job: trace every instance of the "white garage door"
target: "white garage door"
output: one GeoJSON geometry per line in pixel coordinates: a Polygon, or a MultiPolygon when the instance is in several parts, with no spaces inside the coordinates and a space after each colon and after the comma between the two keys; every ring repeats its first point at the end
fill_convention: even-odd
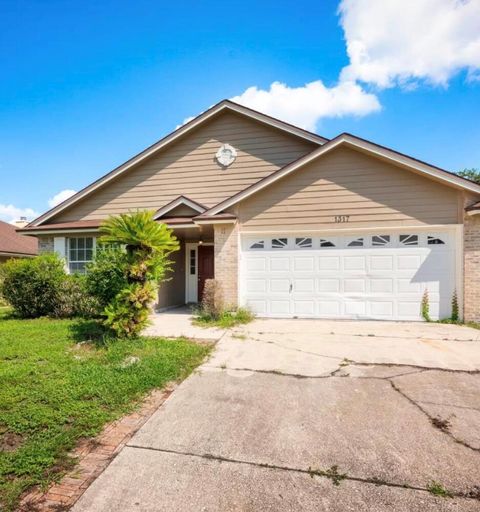
{"type": "Polygon", "coordinates": [[[332,236],[289,235],[245,237],[242,241],[240,280],[241,303],[247,306],[260,316],[283,317],[359,318],[401,320],[421,320],[421,303],[424,292],[428,291],[431,319],[450,317],[451,313],[451,302],[455,289],[455,236],[453,231],[444,230],[440,232],[379,232],[366,235],[332,236]]]}

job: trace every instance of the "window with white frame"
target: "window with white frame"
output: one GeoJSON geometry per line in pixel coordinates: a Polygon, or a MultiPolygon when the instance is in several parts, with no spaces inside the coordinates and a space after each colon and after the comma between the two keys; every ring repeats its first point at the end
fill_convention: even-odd
{"type": "Polygon", "coordinates": [[[68,239],[68,266],[70,273],[80,273],[84,274],[86,271],[86,265],[94,259],[95,240],[94,237],[73,237],[68,239]]]}

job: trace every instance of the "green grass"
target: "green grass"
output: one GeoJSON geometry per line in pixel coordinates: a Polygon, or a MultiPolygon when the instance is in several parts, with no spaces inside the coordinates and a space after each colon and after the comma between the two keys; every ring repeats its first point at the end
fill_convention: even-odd
{"type": "Polygon", "coordinates": [[[130,411],[149,390],[161,387],[169,381],[184,378],[203,360],[210,350],[209,346],[195,344],[184,339],[172,340],[157,338],[143,338],[133,341],[97,342],[85,341],[93,323],[68,320],[19,320],[11,318],[8,310],[2,310],[0,317],[0,510],[13,511],[21,494],[34,484],[45,486],[75,463],[67,455],[79,439],[96,435],[104,424],[130,411]],[[140,359],[126,368],[122,363],[131,355],[140,359]]]}
{"type": "Polygon", "coordinates": [[[240,308],[234,311],[224,311],[217,317],[202,312],[201,310],[194,312],[194,317],[192,323],[201,327],[217,327],[226,329],[242,324],[246,324],[250,322],[254,319],[254,315],[248,310],[244,308],[240,308]]]}

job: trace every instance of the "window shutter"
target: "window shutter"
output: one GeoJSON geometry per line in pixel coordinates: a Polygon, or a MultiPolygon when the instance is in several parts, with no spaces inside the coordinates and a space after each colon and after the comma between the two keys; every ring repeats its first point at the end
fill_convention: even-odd
{"type": "Polygon", "coordinates": [[[54,237],[54,251],[59,257],[63,259],[65,263],[65,266],[66,272],[68,268],[66,254],[66,238],[64,237],[54,237]]]}

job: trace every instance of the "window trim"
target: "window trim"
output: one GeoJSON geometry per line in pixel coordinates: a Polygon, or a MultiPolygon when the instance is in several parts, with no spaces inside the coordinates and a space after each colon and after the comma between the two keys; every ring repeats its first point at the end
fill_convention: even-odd
{"type": "Polygon", "coordinates": [[[70,274],[75,274],[77,273],[82,274],[86,274],[86,265],[94,261],[96,253],[97,247],[97,237],[93,236],[74,236],[70,237],[67,237],[66,250],[66,260],[68,272],[70,274]],[[77,243],[79,239],[85,239],[85,244],[84,251],[91,250],[86,247],[86,239],[92,239],[92,259],[88,260],[89,259],[79,260],[81,259],[71,260],[71,250],[77,251],[77,257],[78,255],[78,246],[74,249],[71,248],[71,242],[73,239],[77,241],[77,243]],[[83,264],[83,270],[72,270],[72,264],[83,264]]]}

